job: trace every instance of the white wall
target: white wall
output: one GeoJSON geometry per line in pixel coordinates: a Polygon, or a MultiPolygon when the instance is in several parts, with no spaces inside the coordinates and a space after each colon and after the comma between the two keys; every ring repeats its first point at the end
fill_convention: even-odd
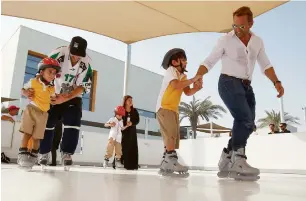
{"type": "Polygon", "coordinates": [[[20,29],[18,29],[11,38],[5,45],[1,50],[1,82],[2,86],[6,86],[2,88],[1,93],[1,97],[8,97],[15,98],[20,96],[14,96],[14,94],[11,95],[11,83],[13,83],[13,77],[17,53],[18,45],[18,41],[20,34],[20,29]]]}
{"type": "Polygon", "coordinates": [[[297,132],[297,127],[291,125],[287,125],[287,129],[292,132],[297,132]]]}
{"type": "MultiPolygon", "coordinates": [[[[270,172],[299,173],[306,173],[306,160],[305,156],[306,150],[306,133],[293,133],[291,134],[283,134],[262,136],[258,135],[254,135],[249,138],[246,153],[248,157],[248,162],[252,165],[259,168],[263,171],[270,172]]],[[[215,170],[217,166],[222,149],[226,145],[229,138],[224,137],[220,138],[210,138],[191,140],[181,140],[181,146],[179,152],[181,162],[195,169],[200,169],[215,170]]],[[[95,164],[101,164],[104,158],[108,134],[106,133],[85,132],[84,131],[83,150],[82,154],[76,154],[72,157],[76,163],[95,164]]],[[[163,149],[162,140],[153,140],[139,139],[138,137],[139,155],[139,163],[142,164],[158,166],[161,160],[163,149]]],[[[18,150],[20,143],[21,135],[18,131],[20,124],[16,123],[13,138],[13,146],[10,148],[6,148],[2,147],[2,151],[9,157],[13,158],[17,157],[18,150]]],[[[10,128],[5,128],[2,124],[2,135],[10,137],[9,133],[5,133],[5,131],[10,131],[10,128]]],[[[5,139],[5,143],[10,140],[5,139]]],[[[14,125],[9,123],[11,127],[14,125]]]]}
{"type": "MultiPolygon", "coordinates": [[[[96,95],[95,113],[83,110],[83,120],[98,122],[106,122],[109,118],[113,116],[113,109],[118,105],[122,103],[124,69],[124,62],[91,50],[86,51],[92,60],[92,68],[98,72],[96,95]]],[[[23,85],[24,76],[28,51],[29,50],[43,54],[48,54],[53,50],[60,46],[69,45],[69,42],[51,36],[26,27],[21,26],[19,30],[20,34],[18,46],[18,49],[8,49],[2,52],[7,55],[16,54],[16,61],[13,57],[9,60],[3,59],[7,64],[8,71],[13,75],[12,79],[14,82],[10,81],[5,85],[2,84],[2,90],[7,90],[12,97],[21,98],[20,91],[23,85]],[[11,84],[13,84],[12,88],[8,88],[11,84]]],[[[154,112],[157,98],[162,80],[162,76],[132,65],[129,71],[128,89],[128,93],[133,96],[135,107],[154,112]]],[[[151,120],[150,130],[154,131],[158,131],[158,125],[156,120],[151,120]]],[[[144,129],[144,120],[142,117],[138,129],[144,129]]],[[[19,101],[11,102],[11,104],[20,105],[19,101]]],[[[13,41],[17,44],[18,39],[13,41]]]]}

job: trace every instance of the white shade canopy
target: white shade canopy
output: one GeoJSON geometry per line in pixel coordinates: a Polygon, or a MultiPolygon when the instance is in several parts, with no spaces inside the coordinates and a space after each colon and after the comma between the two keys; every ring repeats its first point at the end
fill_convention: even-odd
{"type": "Polygon", "coordinates": [[[220,2],[214,1],[128,1],[50,1],[43,0],[37,1],[26,1],[4,0],[2,3],[2,15],[31,19],[72,27],[92,32],[113,38],[128,44],[143,40],[166,35],[196,32],[226,32],[231,29],[232,19],[232,13],[241,6],[249,6],[255,17],[264,13],[286,2],[287,1],[224,1],[220,2]]]}

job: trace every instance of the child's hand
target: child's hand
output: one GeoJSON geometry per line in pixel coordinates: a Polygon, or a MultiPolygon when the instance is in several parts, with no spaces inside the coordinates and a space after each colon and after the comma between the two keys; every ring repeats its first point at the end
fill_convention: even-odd
{"type": "Polygon", "coordinates": [[[111,122],[108,124],[112,127],[116,126],[116,123],[115,122],[111,122]]]}
{"type": "Polygon", "coordinates": [[[192,79],[193,83],[197,82],[197,81],[202,79],[203,76],[199,75],[197,75],[193,78],[192,79]]]}
{"type": "Polygon", "coordinates": [[[30,89],[26,89],[25,88],[24,93],[23,95],[27,97],[29,100],[33,100],[34,96],[34,89],[32,88],[28,88],[30,89]]]}
{"type": "Polygon", "coordinates": [[[56,95],[56,97],[52,100],[51,98],[51,103],[52,105],[61,104],[67,101],[68,101],[67,96],[66,94],[60,94],[56,95]]]}
{"type": "Polygon", "coordinates": [[[132,122],[128,121],[130,122],[127,122],[127,126],[130,127],[128,126],[132,126],[132,122]]]}
{"type": "Polygon", "coordinates": [[[15,121],[12,117],[9,117],[8,120],[9,121],[12,123],[16,122],[15,121]]]}
{"type": "Polygon", "coordinates": [[[198,91],[199,90],[203,88],[203,82],[202,78],[200,79],[194,83],[194,89],[195,87],[198,91]]]}
{"type": "Polygon", "coordinates": [[[55,95],[50,97],[51,102],[54,102],[56,100],[56,96],[55,95]]]}
{"type": "Polygon", "coordinates": [[[109,140],[109,141],[112,145],[114,143],[114,139],[111,137],[109,140]]]}

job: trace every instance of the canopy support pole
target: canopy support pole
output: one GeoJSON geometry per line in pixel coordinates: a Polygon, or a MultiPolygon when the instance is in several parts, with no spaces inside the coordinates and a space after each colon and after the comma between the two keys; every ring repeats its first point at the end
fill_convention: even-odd
{"type": "Polygon", "coordinates": [[[127,45],[126,56],[125,66],[124,73],[124,81],[123,92],[123,96],[127,95],[128,85],[128,74],[131,63],[131,45],[129,44],[127,45]]]}

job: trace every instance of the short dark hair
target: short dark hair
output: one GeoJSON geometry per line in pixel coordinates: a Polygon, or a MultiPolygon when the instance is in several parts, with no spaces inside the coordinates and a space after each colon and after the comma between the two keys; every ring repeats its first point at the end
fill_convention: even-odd
{"type": "Polygon", "coordinates": [[[172,55],[169,61],[168,66],[171,66],[172,65],[172,61],[174,60],[177,61],[179,59],[187,59],[186,55],[182,52],[178,52],[177,54],[172,55]]]}
{"type": "Polygon", "coordinates": [[[271,125],[275,126],[275,124],[274,123],[270,123],[269,126],[273,126],[271,125]]]}
{"type": "Polygon", "coordinates": [[[233,17],[236,16],[246,16],[248,17],[248,21],[251,22],[253,22],[253,14],[250,8],[246,6],[244,6],[239,8],[233,13],[233,17]]]}
{"type": "Polygon", "coordinates": [[[280,123],[280,125],[282,125],[286,127],[288,125],[285,123],[280,123]]]}

